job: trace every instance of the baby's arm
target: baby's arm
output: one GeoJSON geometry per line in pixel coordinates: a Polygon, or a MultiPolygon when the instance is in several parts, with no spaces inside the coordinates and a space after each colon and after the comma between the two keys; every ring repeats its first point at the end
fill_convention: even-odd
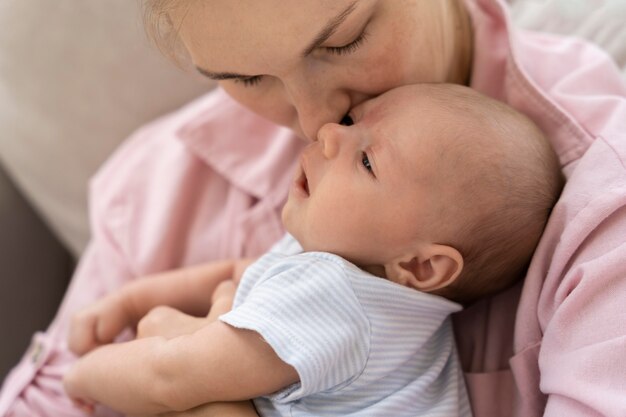
{"type": "MultiPolygon", "coordinates": [[[[192,409],[159,414],[158,417],[259,417],[251,400],[249,400],[234,402],[221,402],[207,403],[192,409]]],[[[189,328],[181,313],[172,309],[162,310],[160,316],[151,320],[147,317],[140,322],[140,330],[144,337],[155,336],[163,336],[168,337],[175,332],[182,335],[181,327],[189,328]]],[[[213,294],[211,310],[207,318],[203,320],[205,325],[211,322],[217,321],[219,316],[230,311],[236,290],[236,283],[230,279],[221,283],[213,294]]]]}
{"type": "Polygon", "coordinates": [[[259,417],[251,401],[241,401],[237,402],[223,402],[209,403],[199,407],[181,412],[175,412],[159,414],[159,417],[259,417]]]}
{"type": "Polygon", "coordinates": [[[271,348],[255,331],[237,329],[219,321],[207,325],[192,334],[180,336],[169,340],[159,337],[151,337],[130,342],[105,346],[95,350],[84,357],[67,374],[64,382],[69,396],[89,403],[98,402],[128,414],[154,414],[172,411],[183,411],[209,402],[242,400],[272,393],[298,381],[298,375],[294,368],[282,361],[271,348]]]}
{"type": "Polygon", "coordinates": [[[121,331],[130,326],[134,327],[140,319],[156,306],[165,305],[175,308],[185,313],[196,316],[205,316],[211,305],[210,298],[215,288],[225,280],[235,278],[251,261],[246,259],[234,261],[230,260],[215,262],[199,266],[165,272],[137,280],[125,286],[119,291],[105,297],[94,304],[76,313],[72,320],[68,343],[71,350],[75,353],[81,355],[103,344],[110,343],[121,331]]]}

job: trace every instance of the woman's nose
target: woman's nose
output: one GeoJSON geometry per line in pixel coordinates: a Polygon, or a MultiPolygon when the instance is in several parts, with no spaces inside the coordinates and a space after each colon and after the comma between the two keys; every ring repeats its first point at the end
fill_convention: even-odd
{"type": "Polygon", "coordinates": [[[352,118],[349,114],[345,114],[347,115],[344,115],[339,124],[345,126],[351,126],[355,123],[354,122],[352,118]]]}
{"type": "Polygon", "coordinates": [[[321,143],[323,155],[328,159],[332,159],[336,157],[339,152],[341,144],[343,126],[335,123],[327,123],[320,128],[317,135],[317,140],[321,143]]]}
{"type": "Polygon", "coordinates": [[[299,121],[302,130],[308,140],[315,140],[317,133],[321,127],[328,123],[343,123],[342,118],[345,118],[345,115],[349,109],[349,101],[345,100],[345,105],[335,103],[332,107],[322,102],[314,109],[309,107],[308,103],[297,108],[299,121]]]}
{"type": "Polygon", "coordinates": [[[350,95],[343,91],[333,88],[328,83],[319,85],[312,79],[304,80],[300,77],[296,77],[292,80],[286,80],[285,85],[288,95],[288,99],[295,110],[300,128],[305,137],[311,141],[315,140],[319,129],[325,124],[330,122],[339,123],[349,110],[352,104],[350,95]]]}

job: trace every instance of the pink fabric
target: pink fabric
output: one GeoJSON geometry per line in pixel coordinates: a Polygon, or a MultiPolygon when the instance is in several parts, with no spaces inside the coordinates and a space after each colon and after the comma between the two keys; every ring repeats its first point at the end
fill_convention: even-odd
{"type": "Polygon", "coordinates": [[[582,41],[532,33],[507,33],[509,25],[501,3],[490,0],[468,2],[476,30],[477,44],[472,87],[506,102],[533,118],[549,136],[563,166],[567,184],[548,224],[524,282],[501,295],[480,302],[455,317],[457,338],[476,416],[625,416],[626,411],[626,87],[616,67],[604,53],[582,41]]]}
{"type": "MultiPolygon", "coordinates": [[[[57,316],[46,333],[36,335],[29,351],[5,381],[0,396],[0,416],[83,416],[70,403],[62,390],[61,377],[75,359],[66,349],[67,322],[73,312],[131,280],[151,273],[228,257],[246,257],[261,255],[284,234],[280,214],[295,167],[297,156],[305,143],[284,129],[267,122],[238,105],[220,89],[176,112],[141,129],[109,160],[91,183],[90,203],[93,237],[81,261],[57,316]]],[[[118,415],[100,407],[96,416],[118,415]]]]}
{"type": "MultiPolygon", "coordinates": [[[[532,117],[548,134],[560,157],[568,182],[553,213],[524,282],[495,297],[477,303],[455,317],[455,329],[475,416],[626,416],[626,176],[626,89],[617,70],[604,53],[580,41],[530,33],[511,33],[501,0],[466,0],[477,32],[472,87],[514,106],[532,117]]],[[[0,416],[82,416],[62,393],[61,376],[74,359],[66,350],[65,340],[69,314],[132,279],[153,272],[216,259],[260,254],[283,233],[279,215],[296,156],[303,145],[288,132],[258,118],[218,91],[140,130],[100,171],[91,186],[92,240],[57,316],[46,333],[36,335],[32,347],[4,383],[0,397],[0,416]]],[[[97,409],[96,416],[116,415],[112,411],[97,409]]]]}

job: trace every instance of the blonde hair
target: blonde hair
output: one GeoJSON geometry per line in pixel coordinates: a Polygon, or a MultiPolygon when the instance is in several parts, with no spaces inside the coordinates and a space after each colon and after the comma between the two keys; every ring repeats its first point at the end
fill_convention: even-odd
{"type": "MultiPolygon", "coordinates": [[[[140,0],[142,4],[144,29],[148,37],[157,48],[167,57],[173,60],[177,65],[182,66],[189,62],[189,57],[178,36],[179,27],[175,27],[171,18],[171,13],[183,6],[189,7],[191,0],[140,0]]],[[[453,37],[458,44],[458,53],[459,67],[460,72],[470,74],[465,69],[471,65],[472,53],[472,36],[467,36],[471,31],[471,23],[466,9],[461,0],[449,0],[441,7],[449,7],[454,20],[453,26],[455,33],[453,37]]],[[[466,83],[468,80],[459,79],[455,81],[466,83]]],[[[457,74],[450,75],[454,77],[463,77],[457,74]]],[[[441,0],[432,0],[438,2],[441,0]]]]}
{"type": "Polygon", "coordinates": [[[182,0],[141,0],[142,4],[144,29],[148,37],[159,50],[163,54],[174,61],[177,65],[182,66],[187,62],[189,58],[186,50],[182,44],[178,35],[179,27],[175,27],[170,15],[174,10],[178,10],[185,3],[189,7],[189,1],[185,2],[182,0]]]}

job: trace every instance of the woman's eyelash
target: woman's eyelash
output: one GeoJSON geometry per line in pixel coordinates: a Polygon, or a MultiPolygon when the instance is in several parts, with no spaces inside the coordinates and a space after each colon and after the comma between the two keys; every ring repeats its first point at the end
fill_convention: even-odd
{"type": "MultiPolygon", "coordinates": [[[[325,50],[331,54],[340,55],[347,55],[355,52],[361,45],[366,39],[367,34],[364,30],[355,40],[346,45],[339,47],[326,47],[325,50]]],[[[235,83],[242,83],[246,87],[252,87],[256,85],[262,81],[262,76],[259,75],[246,78],[242,78],[234,79],[235,83]]]]}
{"type": "Polygon", "coordinates": [[[331,54],[340,55],[347,55],[355,52],[367,38],[367,34],[364,30],[355,40],[348,44],[340,47],[326,47],[325,50],[331,54]]]}
{"type": "Polygon", "coordinates": [[[262,76],[258,75],[246,78],[238,78],[234,79],[235,83],[242,83],[245,87],[249,87],[256,86],[262,80],[262,76]]]}
{"type": "MultiPolygon", "coordinates": [[[[361,45],[366,39],[367,34],[364,30],[355,40],[346,45],[339,47],[326,47],[325,50],[331,54],[340,55],[347,55],[355,52],[361,45]]],[[[262,76],[259,75],[246,78],[242,78],[234,79],[235,83],[242,83],[246,87],[252,87],[256,85],[262,81],[262,76]]]]}

